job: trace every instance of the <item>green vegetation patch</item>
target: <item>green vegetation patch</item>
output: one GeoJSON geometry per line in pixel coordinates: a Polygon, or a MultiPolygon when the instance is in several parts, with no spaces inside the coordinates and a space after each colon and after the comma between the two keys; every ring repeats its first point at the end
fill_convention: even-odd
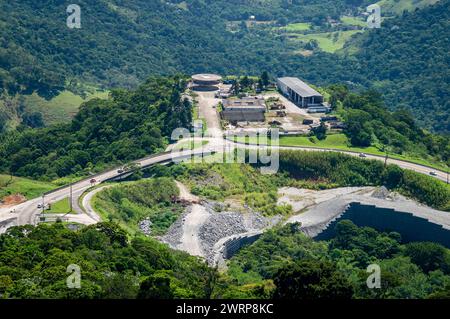
{"type": "Polygon", "coordinates": [[[319,33],[300,35],[295,36],[295,39],[302,42],[307,43],[311,41],[316,42],[319,48],[323,51],[330,53],[334,53],[338,50],[342,49],[347,41],[354,35],[363,31],[359,30],[348,30],[346,31],[341,31],[331,32],[319,33]]]}
{"type": "Polygon", "coordinates": [[[30,129],[0,136],[0,172],[9,171],[16,175],[43,180],[55,180],[61,177],[87,175],[91,172],[100,170],[119,163],[126,163],[164,150],[170,136],[175,128],[190,127],[192,120],[191,102],[181,98],[187,84],[181,78],[151,78],[134,91],[118,90],[111,91],[111,98],[106,100],[94,99],[82,104],[79,111],[70,122],[37,129],[30,129]]]}
{"type": "Polygon", "coordinates": [[[61,92],[50,100],[46,100],[35,93],[31,95],[23,95],[22,97],[25,107],[28,111],[41,113],[46,124],[50,125],[51,124],[69,122],[78,111],[81,104],[94,98],[107,99],[109,92],[107,91],[96,91],[93,93],[88,93],[86,97],[84,98],[71,92],[66,90],[61,92]]]}
{"type": "Polygon", "coordinates": [[[289,32],[299,32],[308,30],[311,28],[311,24],[309,23],[293,23],[286,26],[281,28],[281,29],[286,31],[289,32]]]}
{"type": "MultiPolygon", "coordinates": [[[[315,241],[298,231],[298,224],[287,225],[281,228],[269,230],[253,244],[241,250],[229,261],[228,280],[229,286],[220,291],[224,296],[235,297],[245,293],[249,284],[263,285],[273,281],[275,285],[269,294],[278,298],[301,299],[342,298],[384,299],[393,298],[435,298],[447,295],[450,287],[450,250],[436,243],[402,243],[400,233],[382,233],[368,227],[358,227],[346,219],[337,224],[335,237],[327,241],[315,241]],[[381,289],[369,289],[366,284],[367,276],[367,266],[374,263],[379,264],[384,278],[381,289]]],[[[266,294],[260,289],[260,296],[266,294]]]]}
{"type": "Polygon", "coordinates": [[[44,212],[46,213],[61,214],[65,214],[72,213],[72,210],[71,210],[69,198],[68,197],[61,200],[50,204],[50,209],[48,209],[44,212]]]}
{"type": "Polygon", "coordinates": [[[155,179],[148,179],[115,186],[104,190],[95,195],[92,201],[94,209],[101,214],[104,220],[109,220],[117,222],[124,226],[129,232],[134,234],[140,231],[138,223],[147,218],[151,221],[151,235],[163,235],[167,230],[177,219],[184,212],[184,206],[175,202],[180,192],[173,179],[167,178],[157,178],[155,179]]]}
{"type": "Polygon", "coordinates": [[[55,184],[38,181],[35,181],[30,179],[15,177],[7,175],[0,175],[0,200],[6,196],[10,195],[19,194],[23,195],[28,199],[32,199],[40,196],[44,193],[56,188],[55,184]]]}

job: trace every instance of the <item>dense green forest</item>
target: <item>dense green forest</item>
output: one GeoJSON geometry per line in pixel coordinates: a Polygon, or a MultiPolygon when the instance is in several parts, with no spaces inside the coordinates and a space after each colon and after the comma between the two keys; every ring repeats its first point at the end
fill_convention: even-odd
{"type": "Polygon", "coordinates": [[[111,92],[111,100],[94,99],[83,104],[71,123],[55,125],[38,129],[26,129],[20,132],[11,132],[0,136],[0,170],[20,176],[26,176],[42,180],[53,180],[61,177],[78,173],[84,175],[113,163],[126,162],[164,150],[168,142],[168,138],[174,129],[180,127],[190,127],[192,114],[190,101],[181,97],[186,85],[182,78],[151,78],[135,91],[115,90],[111,92]]]}
{"type": "Polygon", "coordinates": [[[27,226],[17,227],[0,236],[0,298],[22,298],[27,299],[46,298],[69,299],[86,299],[149,298],[153,299],[184,298],[208,298],[211,292],[208,288],[215,277],[215,272],[198,259],[181,252],[172,250],[152,239],[136,237],[129,238],[124,230],[112,223],[103,223],[87,227],[77,231],[70,230],[60,222],[52,225],[27,226]],[[81,272],[81,289],[67,289],[66,279],[71,273],[65,270],[72,264],[79,265],[81,272]]]}
{"type": "Polygon", "coordinates": [[[437,131],[450,132],[450,101],[449,79],[450,70],[448,55],[450,48],[449,30],[450,12],[450,1],[441,1],[436,5],[411,13],[404,13],[400,18],[385,21],[382,28],[367,33],[354,41],[358,51],[354,56],[350,56],[346,59],[352,62],[351,67],[355,74],[359,72],[370,81],[372,87],[382,93],[388,106],[397,108],[408,107],[420,122],[427,127],[431,127],[437,131]]]}
{"type": "Polygon", "coordinates": [[[405,108],[400,108],[391,113],[386,107],[380,94],[375,91],[368,91],[357,94],[350,92],[347,86],[343,85],[333,85],[328,88],[331,104],[347,125],[345,132],[353,146],[366,147],[373,145],[377,146],[379,149],[388,153],[405,154],[413,154],[422,158],[432,157],[439,161],[450,164],[450,139],[445,136],[430,133],[420,127],[419,126],[411,111],[405,108]]]}
{"type": "Polygon", "coordinates": [[[154,240],[140,237],[129,238],[121,228],[111,223],[103,223],[74,231],[59,223],[48,225],[14,227],[0,237],[0,298],[126,299],[135,298],[168,299],[177,298],[263,298],[298,299],[401,298],[448,298],[450,289],[450,252],[445,247],[431,243],[402,243],[399,233],[380,233],[370,228],[359,228],[349,221],[343,221],[338,224],[336,237],[328,241],[315,241],[298,232],[298,225],[294,224],[268,231],[255,243],[241,250],[230,262],[228,271],[220,274],[195,257],[170,249],[154,240]],[[368,289],[366,283],[367,276],[366,267],[370,264],[378,264],[381,268],[381,289],[368,289]],[[67,289],[66,280],[72,272],[67,271],[69,265],[80,266],[81,289],[67,289]]]}
{"type": "Polygon", "coordinates": [[[273,298],[294,299],[313,299],[324,298],[329,299],[370,298],[448,298],[450,290],[450,251],[441,245],[432,243],[402,243],[399,233],[381,233],[369,227],[359,228],[349,221],[343,220],[336,227],[336,236],[328,241],[315,241],[298,232],[298,225],[294,224],[268,231],[254,244],[242,250],[230,260],[227,282],[234,284],[221,292],[225,297],[239,297],[250,291],[258,297],[264,297],[265,293],[260,287],[272,287],[273,298]],[[381,289],[369,289],[365,283],[369,275],[366,270],[370,264],[378,264],[381,269],[381,289]],[[273,280],[275,287],[269,285],[273,280]]]}
{"type": "MultiPolygon", "coordinates": [[[[5,27],[0,30],[0,88],[5,96],[12,96],[17,93],[28,94],[35,91],[46,97],[51,97],[64,88],[78,92],[85,82],[108,88],[121,87],[135,87],[151,74],[214,72],[224,74],[260,74],[262,70],[268,70],[274,76],[289,75],[298,76],[318,85],[347,82],[354,88],[374,88],[379,90],[390,108],[408,107],[422,125],[440,132],[449,132],[448,97],[448,65],[445,54],[449,51],[448,28],[450,0],[442,0],[433,6],[385,20],[381,29],[367,31],[357,36],[341,54],[331,54],[318,51],[307,57],[295,53],[300,47],[271,31],[273,25],[282,26],[294,22],[308,22],[319,28],[329,28],[328,18],[338,19],[341,15],[359,15],[370,2],[361,0],[266,1],[264,6],[252,1],[214,1],[194,0],[165,2],[137,0],[129,1],[79,1],[82,11],[82,29],[71,29],[65,27],[67,3],[49,0],[38,2],[27,0],[2,2],[0,6],[0,21],[5,27]],[[248,26],[245,22],[252,14],[260,22],[267,21],[273,24],[248,26]],[[237,31],[229,26],[237,23],[237,31]]],[[[0,116],[0,127],[8,119],[0,116]]]]}

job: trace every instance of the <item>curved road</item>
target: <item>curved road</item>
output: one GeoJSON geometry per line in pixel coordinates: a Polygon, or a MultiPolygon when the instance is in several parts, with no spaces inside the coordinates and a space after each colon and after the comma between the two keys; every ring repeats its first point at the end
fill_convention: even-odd
{"type": "MultiPolygon", "coordinates": [[[[37,216],[42,212],[37,206],[42,203],[42,198],[37,198],[25,202],[21,204],[0,209],[0,221],[15,217],[17,218],[16,225],[37,224],[37,216]]],[[[188,151],[182,151],[173,153],[167,152],[159,154],[135,161],[140,167],[145,168],[153,165],[167,162],[176,159],[180,159],[201,153],[195,150],[193,151],[188,151]]],[[[47,194],[44,198],[44,203],[55,202],[68,197],[70,193],[70,186],[65,186],[47,194]]],[[[73,201],[77,201],[85,191],[91,187],[90,180],[94,177],[90,177],[73,184],[72,185],[73,201]]],[[[117,173],[119,168],[115,168],[94,176],[98,184],[118,177],[125,174],[123,173],[117,173]]],[[[71,219],[71,214],[65,216],[71,219]]]]}
{"type": "MultiPolygon", "coordinates": [[[[135,161],[142,169],[156,164],[166,163],[195,155],[206,154],[213,152],[222,152],[226,148],[234,147],[250,149],[254,149],[267,148],[267,146],[249,145],[234,142],[229,140],[225,140],[222,136],[215,106],[220,100],[216,99],[209,93],[198,93],[199,99],[200,112],[207,122],[207,127],[210,132],[205,139],[209,143],[198,149],[190,150],[181,150],[174,152],[165,152],[151,156],[135,161]]],[[[0,222],[16,217],[17,219],[15,224],[19,225],[32,224],[37,224],[36,218],[42,211],[36,207],[42,203],[42,198],[37,198],[18,205],[4,208],[0,208],[0,222]]],[[[90,179],[95,178],[98,184],[127,174],[128,173],[118,173],[118,167],[80,181],[72,185],[73,197],[73,201],[77,202],[83,193],[91,187],[90,179]]],[[[402,168],[412,170],[427,175],[432,171],[436,172],[435,178],[439,179],[443,181],[447,181],[447,172],[440,171],[421,165],[395,159],[388,159],[388,163],[397,165],[402,168]]],[[[68,197],[70,193],[70,186],[66,186],[46,194],[44,199],[45,203],[54,202],[61,200],[68,197]]],[[[271,146],[274,148],[286,150],[319,151],[331,151],[355,156],[360,154],[336,149],[325,149],[310,147],[301,147],[271,146]]],[[[93,222],[98,221],[98,217],[91,209],[87,213],[80,211],[79,205],[74,205],[77,209],[79,214],[85,214],[84,218],[91,220],[93,222]]],[[[367,158],[384,161],[386,157],[366,154],[367,158]]],[[[67,217],[79,220],[79,216],[76,218],[70,215],[66,215],[67,217]]],[[[89,201],[90,197],[84,200],[89,201]]]]}
{"type": "MultiPolygon", "coordinates": [[[[216,152],[222,151],[225,145],[229,147],[232,146],[249,149],[262,148],[266,146],[247,145],[236,143],[218,138],[206,138],[210,142],[198,150],[189,150],[173,153],[163,153],[135,161],[143,168],[162,163],[205,153],[216,152]]],[[[41,211],[36,206],[42,202],[42,198],[37,198],[12,207],[0,209],[0,221],[13,217],[17,217],[17,225],[36,224],[36,218],[41,211]]],[[[430,168],[420,165],[389,158],[388,162],[400,166],[401,168],[408,169],[424,174],[429,175],[430,168]]],[[[72,186],[74,201],[77,201],[84,192],[91,187],[90,178],[88,178],[73,184],[72,186]]],[[[68,197],[70,190],[70,186],[66,186],[51,193],[45,196],[45,202],[55,202],[68,197]]],[[[124,174],[118,173],[117,169],[112,169],[98,175],[94,178],[100,183],[119,177],[124,174]]],[[[328,149],[320,149],[305,147],[277,147],[275,148],[286,150],[321,151],[334,151],[355,156],[359,155],[351,152],[328,149]]],[[[447,172],[436,171],[438,180],[446,181],[447,177],[447,172]]],[[[367,155],[367,159],[374,159],[383,161],[386,159],[381,156],[367,155]]],[[[91,219],[98,221],[97,217],[89,211],[91,219]]]]}

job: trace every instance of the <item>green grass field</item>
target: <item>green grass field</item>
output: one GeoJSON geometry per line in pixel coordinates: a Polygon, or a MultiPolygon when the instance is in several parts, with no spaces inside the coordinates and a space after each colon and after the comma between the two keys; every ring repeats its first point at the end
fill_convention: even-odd
{"type": "Polygon", "coordinates": [[[281,30],[284,30],[288,32],[299,32],[303,31],[310,30],[311,26],[311,24],[309,23],[293,23],[281,28],[281,30]]]}
{"type": "Polygon", "coordinates": [[[6,175],[0,175],[0,200],[6,196],[16,194],[21,194],[28,199],[32,199],[41,196],[45,192],[49,191],[57,187],[53,184],[39,181],[30,180],[25,178],[14,177],[10,183],[10,176],[6,175]]]}
{"type": "Polygon", "coordinates": [[[330,53],[333,53],[343,48],[346,42],[354,35],[358,33],[362,32],[362,30],[349,30],[347,31],[340,31],[323,33],[307,34],[306,35],[296,34],[296,41],[300,41],[306,43],[312,40],[316,40],[320,49],[323,51],[330,53]]]}
{"type": "Polygon", "coordinates": [[[108,98],[109,92],[107,91],[96,91],[93,93],[88,93],[86,98],[84,99],[80,96],[68,91],[62,91],[59,95],[48,101],[34,93],[31,95],[23,95],[23,101],[25,106],[28,110],[42,113],[46,124],[52,124],[70,121],[70,120],[77,112],[79,107],[82,103],[94,98],[99,98],[104,99],[108,98]]]}
{"type": "Polygon", "coordinates": [[[51,203],[50,208],[45,211],[46,213],[63,214],[72,213],[70,206],[69,198],[67,197],[57,202],[51,203]]]}
{"type": "Polygon", "coordinates": [[[348,16],[344,16],[339,20],[345,25],[354,26],[367,27],[367,22],[360,18],[352,17],[348,16]]]}

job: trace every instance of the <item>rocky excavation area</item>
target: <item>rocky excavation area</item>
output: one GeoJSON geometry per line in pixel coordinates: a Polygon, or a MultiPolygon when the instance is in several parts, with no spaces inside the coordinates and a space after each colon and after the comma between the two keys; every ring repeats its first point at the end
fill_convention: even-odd
{"type": "MultiPolygon", "coordinates": [[[[182,194],[194,202],[186,208],[185,213],[172,225],[166,235],[159,238],[163,242],[168,243],[172,248],[182,250],[192,255],[203,257],[210,265],[215,266],[218,254],[220,255],[225,243],[236,235],[243,235],[243,237],[260,232],[282,222],[282,216],[277,216],[270,218],[265,217],[246,206],[244,211],[232,208],[228,205],[220,202],[201,200],[189,194],[184,187],[182,194]]],[[[314,237],[327,225],[345,211],[349,204],[354,202],[393,209],[399,211],[405,210],[416,216],[427,219],[450,230],[449,213],[437,211],[397,194],[389,192],[386,188],[366,187],[349,187],[318,191],[288,187],[278,189],[279,198],[278,205],[290,204],[295,214],[283,223],[291,223],[298,222],[302,224],[302,231],[314,237]]]]}
{"type": "Polygon", "coordinates": [[[193,236],[196,236],[200,247],[200,254],[194,252],[197,247],[192,247],[184,242],[191,239],[186,237],[186,220],[192,212],[195,205],[190,206],[186,208],[186,212],[172,225],[166,234],[159,239],[168,244],[173,248],[183,250],[194,255],[199,255],[204,258],[209,264],[213,264],[215,252],[214,246],[220,239],[234,235],[241,234],[257,230],[261,230],[276,223],[279,219],[275,218],[270,219],[262,216],[256,212],[250,212],[245,213],[229,211],[217,212],[217,207],[223,204],[211,201],[203,201],[199,204],[206,211],[207,215],[201,225],[197,225],[199,231],[193,236]]]}
{"type": "MultiPolygon", "coordinates": [[[[168,244],[173,248],[185,251],[190,254],[203,257],[210,265],[214,265],[216,256],[220,249],[223,241],[236,235],[257,232],[274,226],[282,220],[281,215],[270,218],[266,217],[246,206],[244,211],[235,209],[224,203],[213,201],[202,200],[191,194],[183,184],[177,182],[180,192],[180,198],[193,203],[186,207],[184,214],[169,228],[167,233],[158,239],[168,244]]],[[[332,201],[343,196],[366,195],[373,192],[374,188],[351,187],[321,191],[291,188],[280,188],[279,193],[279,205],[287,204],[292,205],[295,213],[300,214],[323,202],[332,201]]],[[[148,225],[143,221],[141,226],[148,234],[148,225]]]]}

